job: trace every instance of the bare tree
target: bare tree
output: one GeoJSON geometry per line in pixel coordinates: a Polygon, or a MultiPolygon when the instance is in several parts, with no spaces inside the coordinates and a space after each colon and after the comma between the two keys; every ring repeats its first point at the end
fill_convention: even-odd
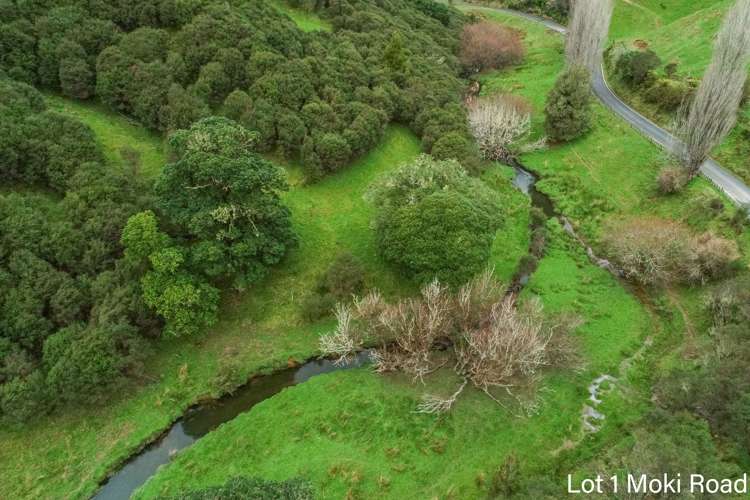
{"type": "Polygon", "coordinates": [[[522,307],[516,307],[515,297],[511,295],[494,305],[485,319],[472,330],[464,332],[455,347],[457,359],[457,372],[465,375],[474,385],[492,397],[489,390],[494,387],[510,388],[519,378],[530,379],[537,374],[540,368],[546,365],[548,359],[547,346],[552,334],[545,326],[541,305],[538,301],[534,300],[524,303],[522,307]]]}
{"type": "Polygon", "coordinates": [[[543,367],[569,358],[569,342],[555,340],[579,325],[564,318],[554,326],[545,320],[540,303],[532,300],[517,306],[515,296],[508,294],[489,271],[471,280],[455,294],[436,281],[424,287],[420,297],[401,300],[393,304],[387,304],[379,294],[373,293],[361,299],[356,299],[351,307],[341,306],[337,308],[338,325],[335,331],[321,338],[322,353],[345,359],[368,343],[381,344],[372,355],[376,372],[401,371],[422,382],[427,375],[454,360],[454,371],[464,381],[450,397],[426,395],[416,411],[426,413],[448,412],[469,382],[497,401],[490,390],[501,387],[506,389],[532,381],[543,367]]]}
{"type": "Polygon", "coordinates": [[[496,161],[506,161],[512,156],[509,148],[511,144],[530,132],[531,120],[531,105],[521,97],[505,94],[501,94],[485,98],[481,98],[469,102],[469,126],[485,159],[496,161]]]}
{"type": "Polygon", "coordinates": [[[601,66],[603,46],[608,33],[613,10],[613,0],[573,0],[566,42],[566,59],[569,67],[582,66],[588,69],[593,74],[599,71],[601,66]]]}
{"type": "Polygon", "coordinates": [[[743,90],[747,77],[747,66],[750,61],[750,0],[738,0],[734,6],[728,13],[715,42],[713,57],[694,98],[691,105],[683,110],[678,129],[678,134],[685,144],[684,161],[691,176],[696,175],[712,149],[724,139],[735,125],[737,114],[743,94],[743,90]]]}

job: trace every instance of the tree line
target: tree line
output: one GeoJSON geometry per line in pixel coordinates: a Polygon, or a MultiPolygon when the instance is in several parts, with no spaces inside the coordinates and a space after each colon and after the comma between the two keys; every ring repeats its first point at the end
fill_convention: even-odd
{"type": "Polygon", "coordinates": [[[457,56],[458,36],[465,19],[456,11],[427,0],[412,2],[402,0],[380,3],[357,0],[339,0],[328,2],[295,2],[302,8],[311,9],[331,23],[334,32],[304,32],[266,2],[173,1],[103,2],[46,0],[38,2],[0,6],[0,68],[16,80],[54,90],[77,99],[97,98],[113,110],[132,116],[148,128],[165,132],[185,128],[203,118],[220,113],[259,133],[258,148],[264,151],[278,148],[286,157],[300,160],[311,179],[339,169],[377,145],[388,122],[395,121],[407,124],[422,137],[425,152],[436,150],[446,157],[459,157],[471,164],[475,159],[459,98],[461,86],[457,56]]]}

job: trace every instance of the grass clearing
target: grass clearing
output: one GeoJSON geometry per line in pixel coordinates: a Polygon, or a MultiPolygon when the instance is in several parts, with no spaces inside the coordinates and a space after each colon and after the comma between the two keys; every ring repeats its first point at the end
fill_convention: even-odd
{"type": "Polygon", "coordinates": [[[46,104],[50,110],[75,118],[86,124],[93,130],[108,161],[111,165],[124,166],[121,151],[124,146],[130,148],[140,153],[141,168],[140,172],[148,179],[153,180],[161,170],[165,162],[164,138],[157,133],[145,129],[132,119],[109,110],[99,103],[74,100],[65,98],[56,94],[44,93],[46,104]]]}
{"type": "MultiPolygon", "coordinates": [[[[417,414],[414,410],[424,392],[451,393],[458,381],[448,369],[430,378],[426,387],[413,383],[399,375],[381,377],[365,369],[340,372],[316,378],[288,390],[254,407],[184,451],[144,486],[137,498],[153,498],[188,488],[222,483],[226,478],[238,475],[257,475],[278,480],[300,475],[312,481],[321,498],[436,498],[441,497],[478,498],[485,494],[494,471],[511,452],[517,455],[525,471],[548,469],[554,458],[552,451],[580,435],[580,410],[588,395],[585,388],[596,375],[616,369],[622,359],[634,351],[650,328],[648,313],[609,274],[589,264],[582,250],[557,227],[552,227],[553,241],[525,295],[539,294],[549,312],[575,312],[587,320],[576,334],[587,363],[580,372],[558,370],[546,376],[537,397],[538,411],[523,417],[517,407],[502,408],[477,390],[467,390],[450,414],[440,417],[417,414]],[[284,425],[279,425],[279,415],[285,415],[284,425]]],[[[608,431],[587,440],[570,453],[585,457],[610,439],[608,431]]],[[[638,415],[643,405],[625,406],[615,397],[607,404],[618,408],[617,425],[638,415]]],[[[562,495],[565,482],[556,483],[562,495]]]]}
{"type": "Polygon", "coordinates": [[[328,21],[321,18],[315,14],[304,10],[291,7],[282,0],[271,0],[270,4],[280,12],[286,15],[292,19],[302,31],[308,32],[317,31],[331,31],[332,27],[328,21]]]}

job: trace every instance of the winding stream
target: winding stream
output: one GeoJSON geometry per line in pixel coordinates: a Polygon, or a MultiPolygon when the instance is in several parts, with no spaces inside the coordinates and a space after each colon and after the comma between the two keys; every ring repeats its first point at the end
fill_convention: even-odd
{"type": "MultiPolygon", "coordinates": [[[[296,368],[286,369],[266,376],[256,377],[233,393],[212,402],[192,407],[158,439],[133,456],[115,473],[104,482],[94,498],[100,500],[125,500],[151,477],[179,451],[187,447],[219,426],[250,410],[253,406],[279,393],[285,388],[304,382],[317,375],[364,366],[370,359],[370,351],[364,351],[347,364],[339,365],[325,359],[310,361],[296,368]]],[[[517,189],[529,196],[534,207],[540,209],[547,218],[558,218],[564,226],[566,231],[584,246],[592,262],[616,274],[616,270],[605,259],[599,259],[575,232],[571,224],[556,212],[550,198],[536,189],[535,184],[538,178],[519,163],[514,162],[515,176],[512,182],[517,189]]],[[[594,423],[606,417],[595,408],[602,402],[600,398],[606,381],[606,390],[611,390],[616,379],[606,374],[595,379],[589,387],[590,398],[582,410],[582,426],[586,432],[595,432],[600,428],[594,423]]],[[[522,263],[512,281],[510,293],[518,293],[526,285],[536,268],[522,263]]],[[[535,254],[530,250],[529,255],[538,258],[542,257],[544,244],[535,254]]],[[[531,228],[532,232],[545,223],[537,221],[531,228]]]]}
{"type": "MultiPolygon", "coordinates": [[[[517,160],[513,166],[516,174],[512,184],[518,189],[529,196],[534,207],[541,209],[547,218],[557,218],[563,226],[564,230],[582,246],[591,262],[601,268],[606,270],[618,278],[622,278],[622,273],[608,260],[598,257],[590,246],[578,235],[570,222],[567,218],[556,213],[554,205],[549,197],[535,188],[536,176],[524,168],[517,160]]],[[[614,389],[617,379],[609,374],[603,374],[598,377],[588,386],[589,398],[582,408],[581,415],[582,428],[585,433],[595,433],[600,430],[601,422],[607,417],[596,408],[602,403],[602,395],[614,389]]],[[[519,268],[511,286],[513,292],[520,291],[528,282],[536,267],[529,269],[519,268]]],[[[537,228],[532,225],[531,229],[532,233],[537,228]]],[[[541,254],[534,257],[540,258],[541,254]]]]}
{"type": "Polygon", "coordinates": [[[222,424],[249,410],[255,405],[279,393],[285,388],[304,382],[317,375],[362,366],[369,362],[370,351],[362,351],[351,361],[345,364],[336,364],[326,359],[312,360],[296,368],[285,369],[266,376],[256,377],[233,393],[210,403],[192,407],[159,439],[135,455],[102,485],[93,499],[108,500],[126,500],[138,488],[157,472],[159,467],[169,462],[174,454],[190,445],[222,424]]]}

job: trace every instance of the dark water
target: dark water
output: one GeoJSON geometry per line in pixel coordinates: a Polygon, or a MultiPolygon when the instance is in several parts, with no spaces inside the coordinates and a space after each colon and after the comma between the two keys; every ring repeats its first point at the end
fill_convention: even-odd
{"type": "Polygon", "coordinates": [[[121,469],[105,482],[94,498],[103,500],[128,499],[133,492],[155,474],[160,466],[169,462],[174,453],[187,447],[222,424],[249,410],[256,404],[277,394],[285,388],[304,382],[314,376],[339,370],[360,367],[369,362],[370,352],[365,350],[349,363],[338,365],[329,360],[313,360],[298,367],[288,369],[265,376],[255,378],[232,394],[210,403],[193,407],[158,440],[130,459],[121,469]]]}
{"type": "Polygon", "coordinates": [[[530,197],[533,206],[542,210],[545,215],[549,218],[555,217],[557,215],[555,211],[554,206],[550,198],[536,189],[535,185],[537,181],[537,177],[529,171],[524,168],[519,162],[514,162],[512,166],[515,170],[516,174],[512,182],[514,186],[522,192],[530,197]]]}

